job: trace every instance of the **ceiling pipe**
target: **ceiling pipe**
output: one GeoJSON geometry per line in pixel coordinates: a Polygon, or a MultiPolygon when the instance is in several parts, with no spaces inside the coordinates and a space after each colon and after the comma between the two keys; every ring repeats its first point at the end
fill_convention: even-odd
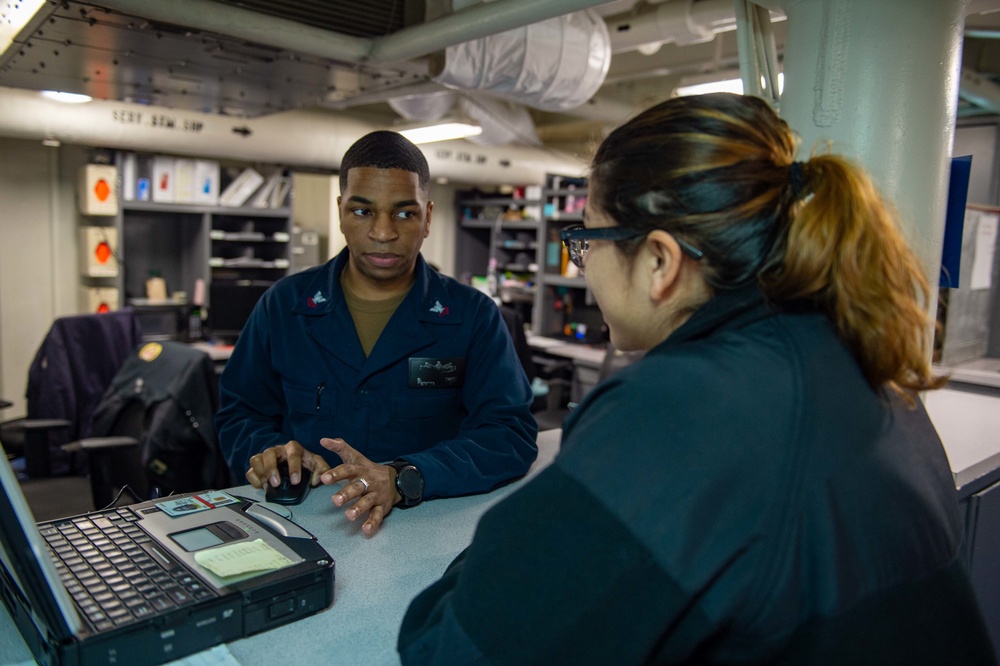
{"type": "MultiPolygon", "coordinates": [[[[95,100],[68,110],[65,105],[47,99],[33,91],[0,87],[0,136],[11,138],[124,150],[287,165],[295,168],[338,169],[342,155],[360,136],[387,126],[322,110],[287,111],[256,118],[238,118],[119,102],[95,100]],[[147,121],[152,115],[160,119],[155,126],[147,121]]],[[[583,174],[584,161],[548,150],[516,146],[493,147],[472,145],[461,140],[422,146],[433,176],[468,184],[527,184],[544,182],[545,173],[583,174]]]]}
{"type": "Polygon", "coordinates": [[[718,32],[736,30],[736,19],[733,0],[671,0],[660,4],[646,5],[632,13],[610,16],[606,20],[611,41],[612,53],[620,53],[666,43],[675,43],[679,45],[688,45],[710,41],[718,32]]]}
{"type": "Polygon", "coordinates": [[[389,35],[372,39],[353,37],[207,0],[172,0],[168,2],[151,2],[147,0],[98,0],[99,6],[128,15],[240,38],[251,42],[347,63],[377,65],[406,60],[427,55],[457,44],[509,30],[602,4],[605,0],[503,0],[472,6],[432,21],[405,28],[389,35]]]}

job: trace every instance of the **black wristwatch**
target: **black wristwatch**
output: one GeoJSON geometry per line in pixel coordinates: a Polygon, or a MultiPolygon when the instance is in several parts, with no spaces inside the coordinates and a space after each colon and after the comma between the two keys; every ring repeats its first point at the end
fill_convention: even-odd
{"type": "Polygon", "coordinates": [[[424,479],[418,468],[405,460],[399,459],[386,464],[396,469],[396,488],[403,500],[396,506],[402,508],[409,508],[421,502],[424,488],[424,479]]]}

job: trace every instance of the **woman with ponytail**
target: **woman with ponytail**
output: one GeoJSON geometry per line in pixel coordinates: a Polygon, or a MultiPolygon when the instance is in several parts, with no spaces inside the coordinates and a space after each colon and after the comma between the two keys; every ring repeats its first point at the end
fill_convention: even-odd
{"type": "Polygon", "coordinates": [[[571,258],[584,272],[617,349],[646,351],[645,357],[597,386],[566,421],[559,456],[546,469],[484,516],[472,544],[438,582],[416,598],[405,617],[398,646],[405,663],[590,663],[991,664],[997,661],[960,558],[962,523],[948,461],[917,394],[943,383],[930,372],[929,284],[886,204],[863,170],[835,154],[797,160],[794,133],[763,101],[745,96],[715,94],[673,99],[643,113],[608,135],[593,159],[585,224],[562,232],[571,258]]]}

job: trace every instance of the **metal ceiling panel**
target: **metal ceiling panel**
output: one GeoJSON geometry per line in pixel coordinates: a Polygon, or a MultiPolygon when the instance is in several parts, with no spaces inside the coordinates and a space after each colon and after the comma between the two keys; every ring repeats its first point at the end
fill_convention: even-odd
{"type": "MultiPolygon", "coordinates": [[[[196,111],[253,117],[289,109],[319,106],[325,99],[349,97],[362,92],[409,83],[419,79],[415,74],[384,68],[375,71],[247,42],[236,38],[170,25],[99,9],[83,3],[64,2],[24,40],[0,69],[0,86],[40,90],[49,89],[88,94],[99,99],[119,100],[196,111]]],[[[302,1],[282,4],[300,9],[325,3],[302,1]]],[[[315,16],[314,20],[332,21],[331,17],[315,16]]],[[[392,0],[379,0],[388,5],[392,0]]],[[[368,4],[352,3],[352,7],[368,4]]]]}
{"type": "Polygon", "coordinates": [[[404,27],[407,3],[401,0],[285,0],[278,2],[271,0],[215,0],[220,3],[276,17],[282,18],[338,33],[361,37],[377,37],[392,33],[404,27]]]}

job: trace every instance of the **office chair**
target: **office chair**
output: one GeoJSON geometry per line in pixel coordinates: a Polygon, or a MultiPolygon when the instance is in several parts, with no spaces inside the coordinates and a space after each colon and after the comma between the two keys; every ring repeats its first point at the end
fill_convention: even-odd
{"type": "Polygon", "coordinates": [[[130,501],[142,501],[175,492],[188,492],[232,486],[234,482],[219,448],[213,422],[218,406],[217,376],[209,354],[182,343],[165,341],[148,343],[135,351],[123,364],[95,410],[91,437],[73,443],[68,447],[86,453],[94,506],[100,508],[114,503],[125,486],[131,491],[130,501]]]}
{"type": "Polygon", "coordinates": [[[141,330],[137,319],[130,308],[115,312],[62,317],[55,320],[39,348],[29,368],[27,391],[27,417],[0,423],[0,436],[11,451],[19,449],[25,459],[25,471],[29,477],[40,477],[81,471],[74,456],[62,449],[62,445],[90,434],[91,417],[99,399],[124,361],[141,339],[141,330]]]}

